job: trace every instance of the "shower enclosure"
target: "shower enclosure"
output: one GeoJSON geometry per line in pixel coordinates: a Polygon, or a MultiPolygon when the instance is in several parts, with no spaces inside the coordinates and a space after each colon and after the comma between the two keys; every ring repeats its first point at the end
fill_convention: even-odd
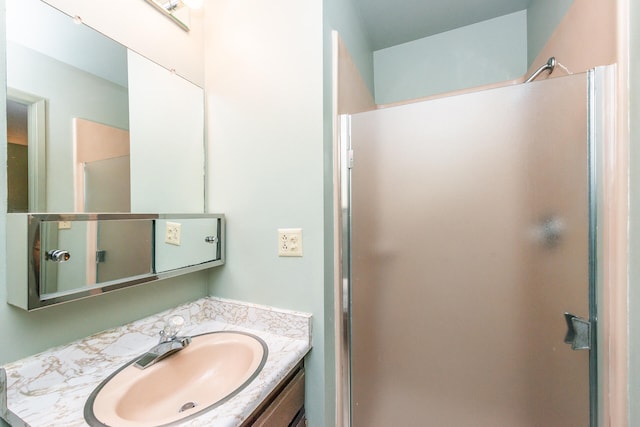
{"type": "Polygon", "coordinates": [[[342,188],[344,233],[345,309],[350,422],[353,427],[399,426],[552,427],[596,425],[596,354],[595,257],[594,162],[595,144],[592,131],[594,72],[441,98],[342,117],[342,141],[347,180],[342,188]]]}

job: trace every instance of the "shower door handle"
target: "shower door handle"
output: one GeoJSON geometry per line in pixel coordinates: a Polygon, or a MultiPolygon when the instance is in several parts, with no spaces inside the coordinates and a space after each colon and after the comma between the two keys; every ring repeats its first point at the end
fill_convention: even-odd
{"type": "Polygon", "coordinates": [[[571,345],[573,350],[591,350],[591,323],[590,321],[567,312],[564,314],[568,329],[565,337],[564,342],[571,345]]]}

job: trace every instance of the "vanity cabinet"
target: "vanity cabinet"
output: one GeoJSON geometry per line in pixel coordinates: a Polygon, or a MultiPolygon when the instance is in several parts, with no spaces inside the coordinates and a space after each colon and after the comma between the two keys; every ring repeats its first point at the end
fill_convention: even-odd
{"type": "Polygon", "coordinates": [[[292,371],[256,409],[240,427],[302,427],[306,426],[306,419],[304,414],[305,380],[303,363],[297,366],[292,371]]]}

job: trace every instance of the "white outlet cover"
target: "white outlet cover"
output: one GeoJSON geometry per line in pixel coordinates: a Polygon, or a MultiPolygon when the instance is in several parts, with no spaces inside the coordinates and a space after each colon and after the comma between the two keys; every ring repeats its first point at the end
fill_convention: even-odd
{"type": "Polygon", "coordinates": [[[278,229],[278,256],[285,257],[303,257],[302,232],[302,228],[289,228],[287,229],[278,229]]]}
{"type": "Polygon", "coordinates": [[[174,245],[178,246],[181,245],[181,224],[179,223],[171,222],[167,221],[166,226],[165,239],[165,243],[174,245]]]}

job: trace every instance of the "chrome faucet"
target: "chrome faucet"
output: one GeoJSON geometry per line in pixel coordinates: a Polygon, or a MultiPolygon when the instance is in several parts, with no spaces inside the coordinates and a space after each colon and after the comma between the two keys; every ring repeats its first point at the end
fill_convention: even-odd
{"type": "Polygon", "coordinates": [[[185,348],[191,343],[191,337],[185,336],[178,336],[178,333],[184,324],[184,318],[180,316],[173,316],[166,322],[164,328],[159,332],[160,336],[159,343],[138,359],[134,364],[137,368],[144,369],[185,348]]]}

